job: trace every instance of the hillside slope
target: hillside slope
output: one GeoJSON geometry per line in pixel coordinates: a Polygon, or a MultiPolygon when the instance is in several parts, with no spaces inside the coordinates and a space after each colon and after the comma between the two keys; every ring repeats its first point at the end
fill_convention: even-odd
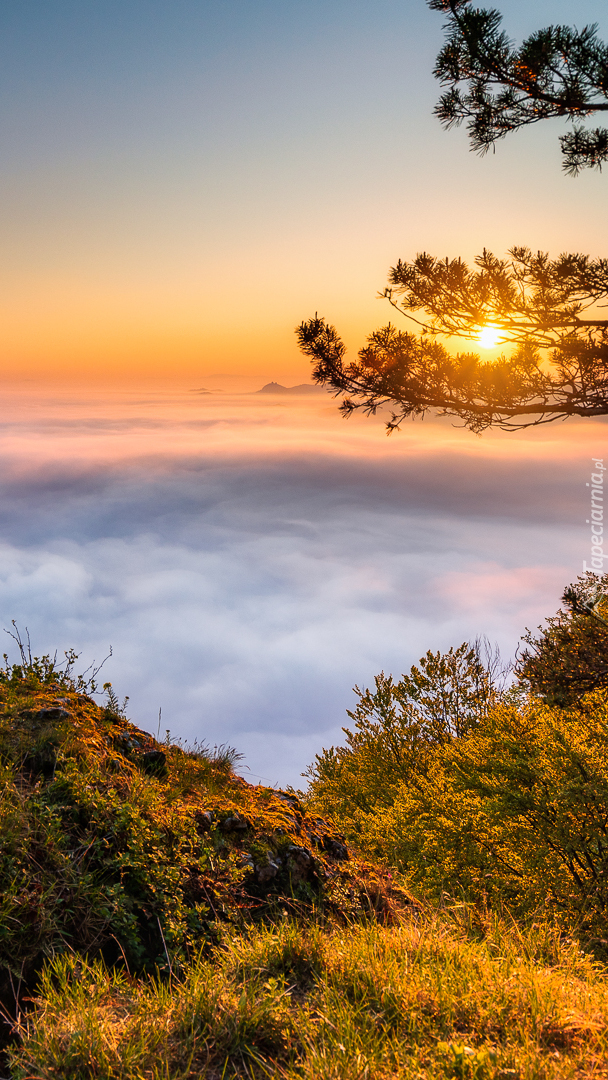
{"type": "Polygon", "coordinates": [[[188,749],[169,741],[162,744],[127,720],[116,706],[102,707],[43,665],[26,672],[19,668],[4,673],[0,683],[0,971],[0,998],[6,1010],[14,1011],[14,998],[30,986],[45,960],[69,949],[113,963],[120,959],[133,971],[163,972],[180,964],[217,940],[218,927],[226,923],[239,927],[270,912],[319,908],[347,914],[378,908],[386,917],[394,904],[407,899],[378,873],[350,856],[343,839],[329,823],[305,812],[295,795],[249,784],[234,773],[229,752],[188,749]]]}

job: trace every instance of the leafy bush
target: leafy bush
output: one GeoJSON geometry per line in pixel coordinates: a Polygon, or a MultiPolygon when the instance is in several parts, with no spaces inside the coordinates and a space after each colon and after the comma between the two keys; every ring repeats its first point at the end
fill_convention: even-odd
{"type": "Polygon", "coordinates": [[[460,896],[479,903],[508,903],[512,910],[525,917],[546,904],[570,925],[577,925],[588,937],[605,940],[608,905],[608,689],[575,693],[574,669],[602,674],[608,603],[602,589],[591,598],[589,582],[583,580],[565,592],[571,609],[569,618],[550,620],[534,661],[543,673],[543,695],[525,691],[531,680],[529,655],[520,671],[520,685],[499,691],[474,651],[463,646],[443,656],[430,653],[397,684],[383,674],[376,679],[375,691],[359,691],[358,707],[349,714],[355,722],[354,732],[347,729],[345,746],[323,751],[309,771],[308,805],[334,818],[347,837],[370,857],[379,858],[404,874],[406,887],[425,897],[460,896]],[[565,655],[563,671],[559,666],[560,649],[565,655]],[[567,709],[554,704],[565,697],[567,709]]]}
{"type": "Polygon", "coordinates": [[[464,643],[445,654],[429,652],[397,682],[383,673],[376,677],[374,690],[354,688],[359,699],[355,709],[347,712],[354,724],[354,731],[344,727],[346,745],[322,751],[308,770],[309,787],[306,797],[317,810],[335,819],[343,830],[369,854],[386,855],[386,836],[376,845],[378,816],[391,807],[401,786],[416,786],[427,772],[434,757],[440,749],[478,726],[496,697],[496,657],[489,657],[489,667],[482,662],[479,647],[464,643]]]}
{"type": "Polygon", "coordinates": [[[516,671],[520,680],[528,689],[549,703],[564,707],[576,702],[586,693],[608,685],[608,575],[599,578],[589,571],[565,590],[562,598],[565,605],[540,628],[536,638],[529,630],[523,637],[526,645],[519,658],[516,671]]]}
{"type": "Polygon", "coordinates": [[[494,707],[476,731],[442,749],[417,787],[403,785],[389,810],[377,817],[378,847],[382,835],[390,837],[391,856],[408,873],[409,881],[437,896],[442,892],[506,902],[521,915],[546,905],[589,933],[605,937],[608,871],[608,694],[599,691],[585,698],[577,710],[561,711],[533,700],[504,702],[494,707]]]}

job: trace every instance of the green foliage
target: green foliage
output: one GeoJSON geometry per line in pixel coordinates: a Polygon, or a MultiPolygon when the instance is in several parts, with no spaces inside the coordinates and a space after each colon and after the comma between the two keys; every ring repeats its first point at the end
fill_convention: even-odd
{"type": "Polygon", "coordinates": [[[192,811],[167,805],[160,782],[140,771],[124,749],[133,732],[120,731],[91,703],[80,707],[80,724],[74,724],[65,706],[76,702],[9,701],[0,722],[0,746],[6,769],[2,803],[2,857],[0,884],[0,962],[20,978],[43,957],[66,948],[122,950],[132,966],[165,964],[159,920],[178,955],[204,929],[205,907],[186,904],[187,868],[195,864],[208,869],[209,852],[195,830],[192,811]],[[43,769],[41,748],[53,748],[52,769],[43,769]]]}
{"type": "Polygon", "coordinates": [[[410,262],[399,260],[389,273],[389,285],[383,294],[401,314],[411,317],[413,312],[428,333],[477,339],[479,328],[488,324],[499,326],[501,341],[536,349],[561,348],[564,361],[579,329],[584,330],[598,346],[602,343],[606,319],[597,320],[589,309],[603,301],[608,293],[608,263],[606,259],[594,258],[577,253],[563,253],[553,259],[544,251],[535,252],[524,246],[514,246],[503,260],[485,248],[472,267],[460,258],[441,259],[424,252],[410,262]]]}
{"type": "Polygon", "coordinates": [[[197,957],[170,981],[134,980],[99,963],[87,964],[70,955],[55,960],[45,971],[33,1011],[21,1022],[21,1045],[11,1053],[12,1078],[46,1080],[168,1080],[277,1077],[287,1080],[431,1080],[441,1077],[471,1080],[515,1080],[516,1076],[568,1080],[577,1075],[601,1075],[607,1052],[608,993],[604,971],[546,921],[524,933],[508,920],[483,917],[463,905],[441,913],[421,911],[394,927],[337,925],[281,919],[276,926],[253,927],[245,934],[228,935],[208,957],[197,957]]]}
{"type": "Polygon", "coordinates": [[[370,852],[385,856],[390,838],[386,836],[378,845],[371,839],[377,835],[377,817],[382,808],[390,808],[401,785],[416,786],[427,771],[438,749],[478,726],[497,693],[491,673],[481,660],[479,648],[465,643],[445,654],[429,652],[397,682],[383,673],[375,678],[375,690],[354,688],[359,700],[355,709],[347,712],[354,724],[354,731],[345,728],[345,746],[322,751],[308,771],[309,797],[318,810],[333,817],[348,834],[370,852]]]}
{"type": "MultiPolygon", "coordinates": [[[[71,649],[65,651],[63,661],[58,661],[57,652],[39,657],[32,654],[30,636],[27,627],[23,636],[16,622],[12,620],[12,630],[4,630],[16,644],[20,657],[20,663],[14,664],[10,663],[7,653],[3,653],[4,667],[0,667],[0,683],[10,684],[17,687],[26,682],[34,689],[47,685],[84,694],[95,694],[98,689],[97,676],[107,661],[113,655],[111,646],[107,656],[97,666],[94,661],[82,674],[75,674],[75,666],[80,654],[71,649]]],[[[119,705],[113,694],[111,683],[105,683],[103,688],[112,704],[119,705]]],[[[129,701],[126,697],[124,705],[129,701]]]]}
{"type": "Polygon", "coordinates": [[[111,682],[107,682],[103,684],[103,690],[106,696],[106,712],[110,715],[117,717],[126,718],[126,708],[129,700],[126,696],[121,704],[112,686],[111,682]]]}
{"type": "Polygon", "coordinates": [[[588,574],[563,593],[568,610],[549,620],[538,641],[526,636],[530,647],[520,659],[516,672],[520,684],[498,691],[477,652],[464,645],[444,656],[429,654],[398,683],[383,674],[376,679],[375,690],[358,691],[358,707],[348,715],[356,722],[342,746],[324,750],[310,769],[308,799],[311,807],[333,818],[351,841],[369,856],[383,860],[404,875],[406,886],[422,897],[462,896],[477,903],[505,903],[523,919],[544,905],[589,938],[604,939],[608,904],[608,635],[606,588],[608,581],[588,574]]]}
{"type": "Polygon", "coordinates": [[[469,0],[429,0],[429,7],[447,14],[446,43],[438,56],[434,74],[447,89],[438,103],[436,113],[446,128],[466,121],[473,150],[484,153],[508,133],[551,117],[564,117],[575,123],[574,130],[561,138],[564,170],[574,176],[583,168],[600,168],[608,158],[608,129],[585,130],[576,121],[597,111],[608,110],[608,46],[599,40],[595,24],[578,29],[559,25],[551,26],[532,33],[519,47],[515,47],[501,27],[502,17],[496,9],[475,8],[469,0]]]}
{"type": "Polygon", "coordinates": [[[444,748],[417,788],[402,786],[390,809],[377,817],[378,834],[393,837],[393,857],[397,857],[412,882],[436,895],[442,892],[495,902],[505,901],[523,916],[545,904],[586,933],[602,937],[606,918],[608,867],[608,703],[601,692],[585,698],[580,707],[565,712],[534,702],[503,702],[492,709],[476,731],[444,748]]]}
{"type": "Polygon", "coordinates": [[[608,685],[608,574],[600,578],[590,572],[578,578],[577,583],[566,589],[563,596],[564,606],[556,615],[546,620],[546,626],[538,628],[540,634],[535,638],[529,630],[524,637],[527,646],[519,657],[516,671],[522,683],[549,703],[564,707],[576,702],[586,693],[608,685]]]}
{"type": "Polygon", "coordinates": [[[333,816],[348,837],[367,853],[394,866],[404,876],[408,888],[425,897],[461,896],[476,902],[504,903],[524,918],[545,905],[588,937],[604,938],[608,895],[608,695],[603,690],[584,697],[577,707],[561,710],[512,690],[483,713],[476,724],[456,738],[430,743],[411,743],[408,730],[403,740],[403,772],[388,768],[384,738],[363,740],[357,751],[347,747],[320,756],[311,779],[310,804],[333,816]],[[349,790],[356,796],[349,805],[349,790]]]}
{"type": "Polygon", "coordinates": [[[494,363],[481,361],[478,354],[471,352],[451,354],[438,340],[398,330],[390,323],[369,335],[365,346],[360,349],[356,360],[344,362],[345,350],[335,328],[316,318],[302,323],[296,330],[300,349],[313,360],[313,379],[337,393],[346,395],[339,409],[347,419],[358,408],[370,416],[386,406],[397,409],[386,424],[388,433],[398,429],[405,419],[423,416],[428,410],[437,410],[439,415],[458,416],[473,432],[480,433],[490,426],[510,427],[515,416],[522,415],[528,418],[538,413],[553,412],[561,415],[565,411],[578,412],[577,403],[568,401],[565,406],[553,402],[554,380],[541,369],[539,356],[532,346],[520,346],[515,356],[494,363]]]}

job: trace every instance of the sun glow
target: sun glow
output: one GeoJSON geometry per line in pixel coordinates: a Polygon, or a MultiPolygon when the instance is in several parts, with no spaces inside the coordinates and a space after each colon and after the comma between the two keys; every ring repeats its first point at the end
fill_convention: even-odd
{"type": "Polygon", "coordinates": [[[478,342],[482,348],[492,349],[498,344],[500,338],[501,332],[500,328],[490,325],[481,328],[477,336],[478,342]]]}

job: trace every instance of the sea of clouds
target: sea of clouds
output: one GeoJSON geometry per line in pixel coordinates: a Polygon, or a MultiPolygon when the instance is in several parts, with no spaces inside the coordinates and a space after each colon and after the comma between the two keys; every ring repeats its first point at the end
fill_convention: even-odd
{"type": "MultiPolygon", "coordinates": [[[[76,648],[81,668],[113,651],[103,673],[120,697],[129,694],[129,716],[148,731],[165,733],[215,744],[230,743],[245,755],[241,770],[251,781],[301,785],[300,775],[320,749],[337,741],[355,699],[351,687],[369,685],[380,669],[399,675],[424,653],[485,635],[511,658],[522,633],[556,610],[563,587],[580,573],[587,550],[586,507],[591,455],[601,455],[605,425],[598,421],[543,427],[516,434],[491,433],[479,438],[445,420],[412,423],[387,440],[381,418],[341,420],[332,398],[153,390],[8,387],[0,433],[0,613],[3,627],[28,627],[35,653],[76,648]]],[[[4,644],[14,660],[13,642],[7,637],[4,644]]]]}

